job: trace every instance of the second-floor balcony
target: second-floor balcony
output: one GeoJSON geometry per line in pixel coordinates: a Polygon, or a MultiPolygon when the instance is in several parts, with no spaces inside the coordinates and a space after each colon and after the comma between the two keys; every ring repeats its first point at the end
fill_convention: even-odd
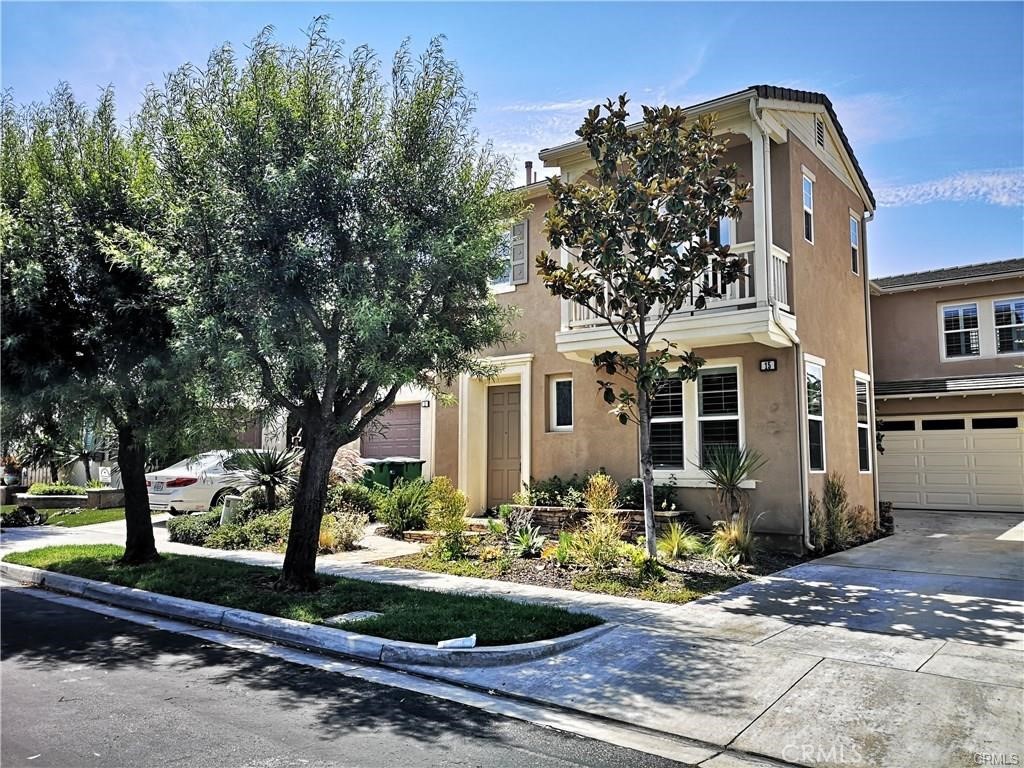
{"type": "MultiPolygon", "coordinates": [[[[765,258],[759,258],[754,241],[732,246],[731,253],[747,257],[746,276],[726,286],[717,285],[718,274],[710,269],[704,279],[706,284],[722,296],[708,299],[705,309],[697,309],[694,304],[700,293],[699,286],[694,287],[688,302],[666,320],[657,336],[686,349],[754,342],[773,347],[791,346],[797,323],[790,311],[789,288],[789,253],[774,244],[765,258]]],[[[561,328],[556,335],[556,344],[559,351],[569,357],[588,362],[594,354],[609,350],[628,351],[627,347],[603,319],[576,303],[563,300],[561,328]]]]}

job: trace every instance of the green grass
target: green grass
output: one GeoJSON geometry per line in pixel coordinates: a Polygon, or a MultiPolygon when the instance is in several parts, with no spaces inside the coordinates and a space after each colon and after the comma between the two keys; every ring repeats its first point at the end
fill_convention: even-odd
{"type": "Polygon", "coordinates": [[[438,593],[397,586],[321,575],[322,587],[315,593],[277,592],[272,588],[279,572],[271,568],[200,557],[164,554],[158,562],[139,566],[118,566],[124,548],[114,545],[69,545],[48,547],[7,555],[5,561],[180,597],[319,624],[331,616],[357,610],[372,610],[385,614],[381,617],[350,624],[344,628],[378,637],[433,644],[440,640],[477,633],[478,645],[486,646],[536,641],[573,633],[603,622],[596,617],[544,606],[524,605],[497,598],[438,593]]]}
{"type": "Polygon", "coordinates": [[[71,515],[64,515],[60,514],[62,510],[50,510],[45,525],[49,526],[66,527],[76,527],[119,520],[124,519],[125,513],[124,508],[111,508],[107,509],[82,509],[79,513],[71,515]]]}

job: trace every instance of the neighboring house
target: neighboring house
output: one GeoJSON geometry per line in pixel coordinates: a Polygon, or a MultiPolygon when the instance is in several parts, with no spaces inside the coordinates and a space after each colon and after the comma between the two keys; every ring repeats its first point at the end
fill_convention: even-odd
{"type": "Polygon", "coordinates": [[[876,385],[876,405],[884,451],[879,460],[880,497],[898,507],[987,511],[1024,511],[1024,258],[884,277],[873,281],[871,305],[876,385]]]}
{"type": "MultiPolygon", "coordinates": [[[[662,336],[708,360],[698,381],[667,385],[657,410],[653,431],[657,482],[677,486],[680,503],[705,523],[717,518],[714,497],[699,467],[702,446],[738,443],[759,450],[769,461],[750,489],[757,530],[797,549],[805,535],[808,491],[820,496],[827,471],[843,474],[851,504],[875,509],[873,403],[871,396],[866,229],[876,204],[827,96],[768,86],[757,86],[688,108],[688,114],[717,113],[718,131],[730,141],[726,161],[735,162],[754,189],[739,221],[722,221],[719,236],[750,261],[749,275],[701,312],[685,308],[664,325],[662,336]]],[[[543,218],[551,203],[545,182],[532,182],[522,189],[532,209],[527,219],[513,227],[508,281],[493,288],[499,302],[519,306],[518,338],[487,356],[499,373],[492,379],[462,377],[455,392],[459,406],[438,409],[433,472],[450,476],[468,496],[473,513],[505,502],[528,480],[604,468],[621,482],[639,476],[637,428],[618,424],[602,400],[590,360],[594,354],[621,347],[611,330],[578,308],[551,296],[535,273],[534,258],[546,247],[543,218]]],[[[546,166],[559,167],[563,181],[580,179],[594,166],[583,144],[577,141],[540,152],[546,166]]]]}

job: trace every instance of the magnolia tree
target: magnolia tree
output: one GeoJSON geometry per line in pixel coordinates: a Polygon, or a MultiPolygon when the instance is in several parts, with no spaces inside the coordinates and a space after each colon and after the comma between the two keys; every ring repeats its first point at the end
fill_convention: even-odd
{"type": "Polygon", "coordinates": [[[401,386],[414,383],[430,387],[449,382],[460,372],[479,371],[477,352],[506,338],[506,315],[489,296],[488,281],[504,270],[498,247],[502,234],[522,212],[522,200],[507,191],[509,174],[505,163],[479,144],[472,128],[473,103],[458,69],[435,40],[418,59],[404,45],[386,68],[368,47],[345,53],[317,19],[301,48],[279,45],[267,29],[253,41],[244,60],[227,47],[213,52],[205,68],[183,67],[147,96],[141,119],[156,159],[172,219],[165,238],[135,244],[157,276],[177,294],[176,323],[186,333],[201,337],[219,361],[231,359],[250,367],[268,405],[286,411],[301,428],[303,449],[280,588],[314,589],[318,536],[332,461],[339,447],[356,439],[392,405],[401,386]]]}
{"type": "Polygon", "coordinates": [[[738,181],[737,166],[722,164],[726,143],[714,135],[714,119],[708,115],[689,122],[681,108],[643,108],[643,123],[628,127],[627,98],[592,108],[577,133],[585,142],[596,165],[592,180],[564,183],[555,177],[549,184],[554,203],[546,215],[546,232],[553,249],[566,249],[572,257],[567,264],[545,250],[537,258],[537,270],[551,294],[577,303],[606,322],[622,344],[593,358],[595,369],[609,378],[597,381],[620,424],[638,424],[644,499],[646,548],[652,558],[656,554],[651,443],[651,406],[661,382],[671,376],[694,380],[704,361],[690,351],[677,352],[672,344],[657,337],[667,318],[684,307],[699,310],[745,273],[746,262],[710,236],[722,218],[737,218],[750,187],[738,181]]]}

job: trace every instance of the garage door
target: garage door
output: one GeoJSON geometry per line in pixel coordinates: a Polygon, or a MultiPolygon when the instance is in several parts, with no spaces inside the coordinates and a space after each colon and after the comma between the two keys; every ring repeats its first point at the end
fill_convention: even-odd
{"type": "Polygon", "coordinates": [[[395,406],[381,416],[379,420],[380,430],[364,434],[361,440],[361,456],[372,458],[382,458],[398,456],[420,458],[420,414],[421,406],[417,404],[395,406]]]}
{"type": "Polygon", "coordinates": [[[884,453],[878,460],[880,499],[893,501],[895,507],[988,511],[1024,511],[1024,416],[1001,414],[954,414],[929,416],[884,417],[880,431],[884,434],[884,453]]]}

